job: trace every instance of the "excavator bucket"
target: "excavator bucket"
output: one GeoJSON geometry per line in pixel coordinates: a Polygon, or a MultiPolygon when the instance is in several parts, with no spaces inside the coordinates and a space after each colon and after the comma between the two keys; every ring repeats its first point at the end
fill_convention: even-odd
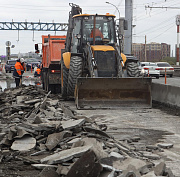
{"type": "Polygon", "coordinates": [[[76,105],[78,109],[106,109],[123,107],[142,108],[152,108],[151,87],[152,79],[150,78],[78,78],[75,93],[76,105]]]}

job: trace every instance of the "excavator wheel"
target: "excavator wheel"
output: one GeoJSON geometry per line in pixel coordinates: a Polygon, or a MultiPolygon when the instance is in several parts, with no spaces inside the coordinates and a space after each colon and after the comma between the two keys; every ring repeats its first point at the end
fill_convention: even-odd
{"type": "Polygon", "coordinates": [[[138,64],[135,62],[128,62],[126,68],[127,66],[127,76],[130,77],[139,77],[139,73],[138,64]]]}
{"type": "Polygon", "coordinates": [[[75,87],[77,78],[80,77],[81,77],[82,73],[82,58],[78,56],[73,56],[71,57],[70,66],[69,72],[68,83],[68,88],[67,90],[68,96],[74,96],[75,87]]]}
{"type": "Polygon", "coordinates": [[[61,90],[62,98],[67,99],[67,91],[68,77],[69,69],[67,69],[64,63],[63,58],[61,61],[61,90]]]}

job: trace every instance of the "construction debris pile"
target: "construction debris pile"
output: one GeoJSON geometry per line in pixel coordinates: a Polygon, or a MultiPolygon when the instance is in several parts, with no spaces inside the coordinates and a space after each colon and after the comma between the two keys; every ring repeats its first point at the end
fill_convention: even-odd
{"type": "Polygon", "coordinates": [[[94,119],[79,115],[75,111],[68,107],[59,99],[57,95],[54,96],[47,93],[35,86],[24,86],[20,88],[7,89],[0,94],[0,176],[17,176],[64,177],[137,177],[141,176],[146,177],[164,176],[173,177],[172,171],[168,168],[164,162],[160,162],[160,157],[152,152],[159,151],[163,151],[163,148],[172,148],[171,144],[162,144],[159,146],[147,146],[146,149],[137,149],[131,142],[138,142],[140,137],[133,137],[127,141],[118,141],[106,133],[107,125],[97,125],[94,119]],[[159,163],[155,163],[157,159],[159,163]]]}

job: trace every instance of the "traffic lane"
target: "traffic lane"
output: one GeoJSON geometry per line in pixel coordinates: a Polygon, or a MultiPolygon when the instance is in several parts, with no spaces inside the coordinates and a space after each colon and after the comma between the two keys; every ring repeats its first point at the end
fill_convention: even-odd
{"type": "MultiPolygon", "coordinates": [[[[166,77],[166,85],[170,85],[180,87],[180,77],[166,77]]],[[[154,83],[165,84],[165,77],[161,77],[158,79],[152,79],[153,84],[154,83]]]]}

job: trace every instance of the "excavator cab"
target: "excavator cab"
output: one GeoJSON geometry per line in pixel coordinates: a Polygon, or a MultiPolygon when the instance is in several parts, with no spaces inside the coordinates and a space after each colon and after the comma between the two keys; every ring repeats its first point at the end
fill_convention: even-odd
{"type": "Polygon", "coordinates": [[[73,18],[74,22],[74,26],[72,40],[73,47],[72,48],[72,52],[82,52],[82,48],[79,46],[84,46],[88,43],[91,45],[110,45],[112,46],[117,42],[116,39],[115,23],[114,20],[115,16],[113,15],[94,15],[83,14],[79,15],[75,15],[73,18]],[[77,45],[73,45],[76,44],[77,42],[77,45]]]}
{"type": "Polygon", "coordinates": [[[114,20],[115,16],[110,14],[102,15],[97,15],[81,14],[81,10],[78,5],[72,6],[79,10],[79,14],[77,11],[71,11],[69,21],[69,28],[67,33],[65,53],[63,53],[61,75],[62,87],[61,89],[63,98],[74,97],[78,109],[87,109],[129,107],[151,107],[151,78],[139,78],[138,60],[134,57],[127,56],[121,53],[121,50],[117,43],[117,38],[114,20]]]}

